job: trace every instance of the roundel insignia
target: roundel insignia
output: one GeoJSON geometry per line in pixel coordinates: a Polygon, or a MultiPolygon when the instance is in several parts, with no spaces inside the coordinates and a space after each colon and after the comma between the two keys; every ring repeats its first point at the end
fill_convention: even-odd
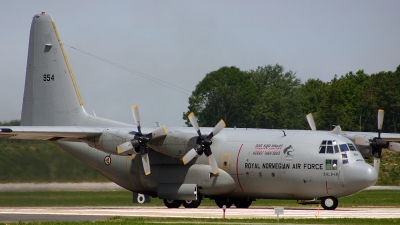
{"type": "Polygon", "coordinates": [[[111,164],[111,158],[108,154],[104,159],[104,162],[107,166],[111,164]]]}

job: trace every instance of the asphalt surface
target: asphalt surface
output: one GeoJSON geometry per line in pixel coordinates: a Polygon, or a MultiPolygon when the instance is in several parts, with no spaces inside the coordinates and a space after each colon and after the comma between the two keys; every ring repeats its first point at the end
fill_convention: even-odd
{"type": "MultiPolygon", "coordinates": [[[[122,217],[161,217],[182,218],[186,217],[195,218],[223,218],[223,213],[222,209],[214,207],[202,207],[195,209],[188,209],[184,208],[174,209],[170,209],[163,207],[71,207],[49,207],[45,208],[41,207],[28,208],[24,207],[16,208],[0,208],[0,222],[17,222],[21,221],[25,222],[32,221],[96,221],[117,216],[122,217]]],[[[335,210],[323,210],[315,207],[310,209],[289,208],[285,208],[280,218],[372,218],[400,218],[400,208],[378,208],[374,207],[368,208],[338,208],[335,210]]],[[[257,208],[241,209],[231,208],[226,210],[226,218],[276,218],[275,212],[274,208],[257,208]]]]}
{"type": "MultiPolygon", "coordinates": [[[[51,221],[94,221],[103,220],[117,216],[124,217],[175,217],[212,218],[222,218],[223,214],[222,210],[218,208],[213,208],[201,207],[197,209],[187,209],[183,208],[175,209],[168,209],[164,207],[15,207],[11,208],[3,207],[0,210],[0,222],[10,222],[51,221]]],[[[400,208],[378,208],[374,207],[368,208],[341,208],[331,211],[311,207],[308,209],[288,208],[284,210],[283,215],[278,216],[281,218],[379,218],[400,218],[400,208]]],[[[126,190],[113,183],[13,183],[0,184],[0,192],[13,191],[19,191],[23,192],[30,191],[119,191],[126,190]]],[[[258,208],[240,209],[232,208],[226,210],[226,218],[276,218],[273,208],[258,208]]],[[[367,189],[376,190],[400,190],[400,187],[394,186],[374,186],[367,189]]]]}

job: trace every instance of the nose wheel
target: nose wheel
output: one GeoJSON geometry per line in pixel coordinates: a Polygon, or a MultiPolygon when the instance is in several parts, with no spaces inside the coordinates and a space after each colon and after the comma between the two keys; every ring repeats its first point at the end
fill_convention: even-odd
{"type": "Polygon", "coordinates": [[[338,204],[338,199],[332,196],[328,196],[330,197],[325,197],[321,199],[321,203],[322,207],[326,210],[335,210],[337,208],[338,204]]]}

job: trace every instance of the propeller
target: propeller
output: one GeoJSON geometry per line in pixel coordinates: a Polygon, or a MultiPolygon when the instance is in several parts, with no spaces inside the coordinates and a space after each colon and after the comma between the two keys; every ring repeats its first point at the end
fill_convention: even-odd
{"type": "Polygon", "coordinates": [[[371,139],[369,139],[365,137],[356,136],[355,140],[355,144],[365,146],[370,146],[372,149],[372,153],[374,157],[374,168],[379,172],[380,165],[380,161],[382,154],[382,148],[386,148],[392,151],[400,152],[400,143],[385,141],[385,140],[381,138],[381,134],[384,116],[384,110],[379,108],[378,112],[377,119],[378,137],[375,137],[371,139]]]}
{"type": "Polygon", "coordinates": [[[193,112],[191,112],[188,116],[190,122],[196,131],[198,135],[197,142],[196,140],[197,146],[189,151],[182,159],[182,160],[185,165],[189,162],[197,155],[197,156],[201,156],[203,153],[207,156],[209,164],[210,165],[213,172],[213,174],[218,174],[219,170],[216,160],[212,153],[211,148],[212,143],[211,139],[216,135],[226,126],[225,122],[221,119],[210,134],[206,136],[202,135],[197,122],[197,118],[195,116],[193,112]]]}
{"type": "Polygon", "coordinates": [[[137,105],[133,105],[135,106],[132,106],[132,111],[133,115],[137,128],[138,132],[137,132],[132,140],[124,143],[118,146],[117,147],[117,153],[120,154],[131,150],[134,149],[134,152],[139,153],[140,151],[142,158],[142,162],[144,170],[146,175],[149,175],[151,172],[150,168],[150,164],[148,154],[148,149],[147,144],[151,139],[159,137],[165,135],[167,132],[165,126],[160,127],[148,134],[143,134],[141,130],[139,113],[137,105]]]}
{"type": "MultiPolygon", "coordinates": [[[[314,121],[312,113],[309,113],[306,117],[309,125],[312,131],[316,131],[317,130],[316,128],[315,121],[314,121]]],[[[342,130],[340,126],[338,125],[333,125],[334,127],[331,132],[340,136],[342,135],[342,130]]]]}
{"type": "Polygon", "coordinates": [[[316,131],[317,130],[316,127],[315,122],[313,118],[312,113],[309,113],[306,117],[309,125],[312,131],[316,131]]]}

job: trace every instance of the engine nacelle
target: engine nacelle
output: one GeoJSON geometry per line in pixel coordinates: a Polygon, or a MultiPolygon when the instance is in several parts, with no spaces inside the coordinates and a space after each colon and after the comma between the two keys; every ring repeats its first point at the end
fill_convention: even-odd
{"type": "Polygon", "coordinates": [[[171,156],[175,158],[182,158],[188,151],[196,146],[197,135],[189,133],[176,131],[169,131],[165,138],[161,140],[157,140],[151,141],[148,144],[149,147],[163,154],[171,156]]]}
{"type": "MultiPolygon", "coordinates": [[[[125,142],[130,140],[134,138],[136,132],[131,130],[132,129],[118,129],[108,128],[103,130],[103,132],[100,136],[93,138],[82,139],[81,141],[86,143],[90,146],[104,152],[111,154],[118,155],[117,150],[116,152],[116,147],[125,142]]],[[[135,154],[134,150],[132,150],[131,154],[135,154]]]]}

